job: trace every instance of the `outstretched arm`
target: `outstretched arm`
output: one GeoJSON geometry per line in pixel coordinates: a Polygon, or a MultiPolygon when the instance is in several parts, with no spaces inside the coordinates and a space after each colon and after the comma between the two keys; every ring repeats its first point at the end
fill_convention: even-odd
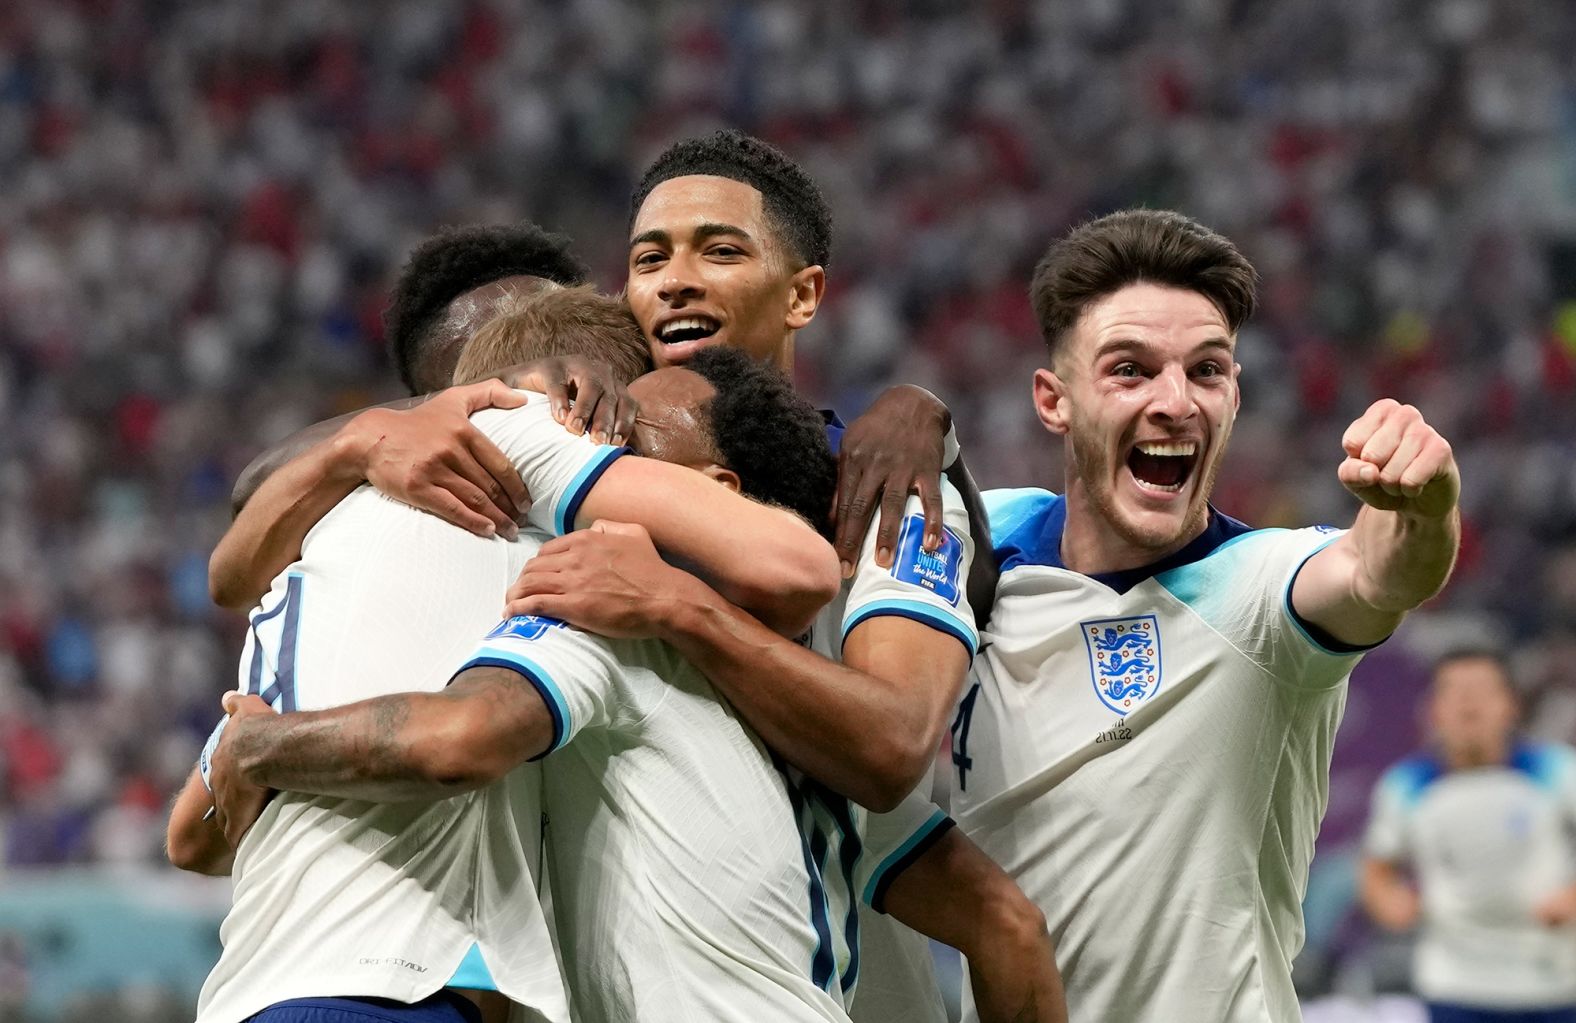
{"type": "Polygon", "coordinates": [[[1065,997],[1044,915],[1001,868],[953,827],[896,877],[887,888],[881,909],[916,931],[959,950],[967,957],[974,1003],[981,1023],[1065,1023],[1067,1017],[1065,997]]]}
{"type": "Polygon", "coordinates": [[[1359,897],[1364,908],[1372,919],[1385,930],[1393,932],[1405,932],[1415,927],[1420,916],[1421,907],[1418,894],[1400,866],[1394,862],[1369,855],[1362,859],[1359,880],[1359,897]]]}
{"type": "Polygon", "coordinates": [[[1448,443],[1411,407],[1383,398],[1349,428],[1342,442],[1348,456],[1337,470],[1342,483],[1364,503],[1351,530],[1311,558],[1296,576],[1290,602],[1296,614],[1342,644],[1357,647],[1379,643],[1393,632],[1407,612],[1442,590],[1453,566],[1459,544],[1459,471],[1448,443]]]}

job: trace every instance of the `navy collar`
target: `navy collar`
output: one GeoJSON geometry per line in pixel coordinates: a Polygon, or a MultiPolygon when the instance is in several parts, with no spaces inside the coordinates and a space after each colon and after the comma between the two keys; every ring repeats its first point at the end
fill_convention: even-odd
{"type": "MultiPolygon", "coordinates": [[[[1125,593],[1148,579],[1170,570],[1202,560],[1236,537],[1253,531],[1252,527],[1219,512],[1210,505],[1208,522],[1205,531],[1179,551],[1151,564],[1131,569],[1102,573],[1079,573],[1120,593],[1125,593]]],[[[1047,511],[1042,531],[1037,544],[1040,564],[1069,571],[1061,556],[1062,539],[1066,521],[1066,501],[1058,498],[1047,511]]]]}

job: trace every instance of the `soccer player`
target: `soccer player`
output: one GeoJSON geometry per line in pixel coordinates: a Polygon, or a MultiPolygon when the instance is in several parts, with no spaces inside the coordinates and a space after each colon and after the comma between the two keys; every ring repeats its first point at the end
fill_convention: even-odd
{"type": "Polygon", "coordinates": [[[1421,928],[1414,963],[1414,988],[1428,1003],[1432,1023],[1576,1023],[1576,752],[1565,746],[1518,741],[1516,734],[1518,703],[1507,664],[1496,652],[1469,650],[1448,654],[1435,665],[1427,706],[1432,748],[1391,768],[1378,784],[1365,843],[1360,892],[1364,906],[1379,925],[1394,932],[1421,928]]]}
{"type": "MultiPolygon", "coordinates": [[[[414,248],[395,283],[385,318],[389,348],[398,374],[412,396],[309,427],[260,455],[243,471],[234,488],[232,502],[240,518],[215,551],[210,566],[210,588],[217,604],[242,611],[256,602],[279,571],[299,554],[300,540],[315,521],[362,482],[480,535],[512,535],[529,499],[510,461],[468,420],[471,413],[487,407],[513,407],[521,400],[510,388],[490,379],[450,389],[450,379],[464,341],[497,311],[497,302],[508,294],[584,283],[586,268],[570,253],[567,241],[530,223],[506,226],[470,226],[442,230],[414,248]],[[253,505],[254,496],[265,482],[287,467],[285,474],[253,505]]],[[[633,423],[633,405],[620,402],[620,385],[601,365],[574,355],[546,359],[501,375],[510,386],[547,392],[556,420],[601,442],[622,443],[633,423]]]]}
{"type": "MultiPolygon", "coordinates": [[[[547,755],[544,772],[555,915],[576,1011],[591,1019],[842,1019],[858,973],[857,931],[851,924],[853,899],[896,914],[972,951],[991,971],[979,984],[1001,1019],[1062,1020],[1051,951],[1043,928],[999,928],[1002,907],[1033,910],[1009,880],[923,799],[870,819],[814,784],[789,776],[698,672],[660,641],[602,639],[546,618],[518,616],[493,629],[443,693],[390,696],[321,713],[272,716],[255,696],[229,704],[237,713],[214,757],[215,792],[224,807],[235,770],[250,783],[350,798],[429,798],[496,782],[524,759],[547,755]],[[800,829],[805,819],[826,820],[820,840],[800,829]]],[[[820,418],[775,370],[734,351],[718,349],[637,380],[629,389],[647,410],[636,429],[636,446],[809,516],[825,517],[836,475],[820,418]]],[[[599,523],[592,532],[635,550],[618,568],[644,575],[664,570],[643,530],[599,523]]],[[[539,577],[560,563],[575,564],[584,533],[545,546],[537,560],[539,577]]],[[[646,602],[673,599],[661,586],[644,594],[646,602]]]]}
{"type": "MultiPolygon", "coordinates": [[[[567,1019],[563,990],[534,888],[540,816],[537,776],[529,767],[463,799],[389,805],[288,795],[272,801],[234,857],[235,904],[223,927],[224,950],[198,1005],[202,1023],[229,1023],[253,1016],[275,1023],[331,1019],[335,1007],[389,1020],[457,1019],[468,1011],[451,990],[497,990],[552,1020],[567,1019]]],[[[284,710],[314,708],[417,687],[440,687],[496,618],[504,589],[539,543],[478,537],[363,487],[341,502],[314,530],[297,562],[281,574],[253,615],[240,670],[241,686],[284,710]]],[[[517,409],[479,412],[477,423],[521,471],[536,497],[529,520],[537,531],[562,533],[609,513],[644,522],[673,554],[695,564],[787,631],[800,631],[837,588],[836,560],[829,546],[798,518],[716,486],[702,475],[573,436],[551,419],[547,403],[535,400],[517,409]]],[[[629,380],[648,366],[645,345],[623,306],[583,290],[538,291],[491,333],[510,332],[509,358],[482,369],[517,363],[519,343],[559,342],[607,362],[629,380]]],[[[203,782],[194,776],[171,814],[170,855],[178,865],[224,870],[218,822],[203,820],[203,782]]],[[[478,356],[500,347],[484,335],[476,340],[478,356]]]]}
{"type": "Polygon", "coordinates": [[[1254,306],[1255,271],[1229,241],[1177,213],[1134,209],[1090,221],[1053,244],[1036,271],[1030,293],[1050,355],[1032,382],[1035,412],[1067,452],[1064,493],[1024,490],[988,494],[1000,581],[984,647],[954,721],[952,808],[961,827],[1013,875],[1049,918],[1073,1019],[1237,1023],[1297,1020],[1290,965],[1304,938],[1299,903],[1326,799],[1330,752],[1353,664],[1446,582],[1457,548],[1459,475],[1448,444],[1410,407],[1379,400],[1346,430],[1338,478],[1363,504],[1351,529],[1250,529],[1207,503],[1239,404],[1236,334],[1254,306]]]}

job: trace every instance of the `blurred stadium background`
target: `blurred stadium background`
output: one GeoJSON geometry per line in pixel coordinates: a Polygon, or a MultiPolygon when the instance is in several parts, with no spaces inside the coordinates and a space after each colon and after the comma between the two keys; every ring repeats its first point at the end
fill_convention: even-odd
{"type": "Polygon", "coordinates": [[[1349,520],[1353,508],[1334,479],[1342,428],[1378,394],[1415,401],[1456,445],[1465,478],[1466,547],[1452,588],[1359,669],[1338,746],[1298,979],[1327,1019],[1405,981],[1405,956],[1373,936],[1353,906],[1352,850],[1378,770],[1416,745],[1423,666],[1446,646],[1472,638],[1512,650],[1536,735],[1576,738],[1576,10],[1547,0],[1009,0],[969,5],[888,0],[718,0],[680,5],[603,0],[321,3],[316,0],[9,0],[0,7],[0,1021],[184,1020],[216,946],[228,886],[180,878],[161,861],[164,806],[191,764],[233,676],[240,621],[209,606],[205,559],[228,520],[229,483],[260,447],[309,422],[396,395],[378,321],[388,281],[410,247],[437,225],[530,218],[571,235],[605,287],[622,282],[627,192],[642,165],[671,139],[732,123],[785,147],[824,185],[838,220],[829,301],[801,344],[802,379],[821,400],[855,413],[888,381],[921,382],[949,401],[983,485],[1021,485],[1060,477],[1055,453],[1029,412],[1028,379],[1041,351],[1024,292],[1031,267],[1053,234],[1089,215],[1132,204],[1176,207],[1233,237],[1263,272],[1262,308],[1242,340],[1245,406],[1216,504],[1257,525],[1349,520]]]}

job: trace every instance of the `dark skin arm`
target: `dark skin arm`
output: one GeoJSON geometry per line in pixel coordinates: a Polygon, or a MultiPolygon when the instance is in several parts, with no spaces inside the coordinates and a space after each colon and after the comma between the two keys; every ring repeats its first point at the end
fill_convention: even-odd
{"type": "Polygon", "coordinates": [[[263,808],[255,793],[272,789],[381,802],[433,800],[477,789],[500,779],[518,764],[547,750],[553,738],[551,714],[534,688],[517,672],[497,667],[478,667],[463,672],[443,691],[394,694],[323,710],[277,715],[255,695],[228,694],[224,705],[233,717],[214,752],[210,776],[219,827],[237,845],[263,808]]]}
{"type": "Polygon", "coordinates": [[[873,810],[888,811],[914,790],[931,766],[968,663],[968,650],[955,638],[923,624],[896,617],[878,617],[862,623],[850,633],[844,647],[844,664],[833,661],[777,634],[697,578],[663,562],[648,538],[620,524],[604,524],[605,532],[581,531],[579,557],[547,566],[533,560],[513,587],[505,614],[545,614],[609,637],[662,637],[707,676],[772,749],[826,786],[873,810]]]}
{"type": "MultiPolygon", "coordinates": [[[[924,548],[932,551],[939,545],[944,524],[940,480],[944,455],[943,439],[953,422],[949,409],[932,393],[915,385],[900,385],[888,389],[845,431],[839,451],[839,480],[833,510],[836,530],[833,544],[847,578],[853,571],[873,517],[879,512],[876,563],[890,568],[909,493],[919,494],[926,521],[924,548]]],[[[988,521],[978,487],[960,457],[944,474],[964,498],[970,519],[970,531],[976,553],[968,582],[970,602],[981,626],[993,605],[996,576],[988,521]]]]}
{"type": "Polygon", "coordinates": [[[605,366],[574,357],[545,359],[501,372],[499,378],[390,403],[308,427],[258,457],[242,474],[232,497],[238,519],[221,540],[210,561],[210,593],[217,604],[235,609],[249,607],[265,592],[275,575],[299,556],[304,537],[323,516],[363,482],[370,482],[384,493],[477,534],[512,536],[530,498],[513,466],[497,447],[468,421],[471,413],[487,407],[515,407],[522,402],[514,387],[546,393],[556,419],[573,432],[622,442],[632,429],[637,406],[605,366]]]}
{"type": "Polygon", "coordinates": [[[912,929],[961,951],[968,959],[972,992],[981,1023],[1064,1023],[1068,1019],[1063,987],[1043,914],[984,852],[953,828],[896,878],[887,891],[882,909],[912,929]]]}

